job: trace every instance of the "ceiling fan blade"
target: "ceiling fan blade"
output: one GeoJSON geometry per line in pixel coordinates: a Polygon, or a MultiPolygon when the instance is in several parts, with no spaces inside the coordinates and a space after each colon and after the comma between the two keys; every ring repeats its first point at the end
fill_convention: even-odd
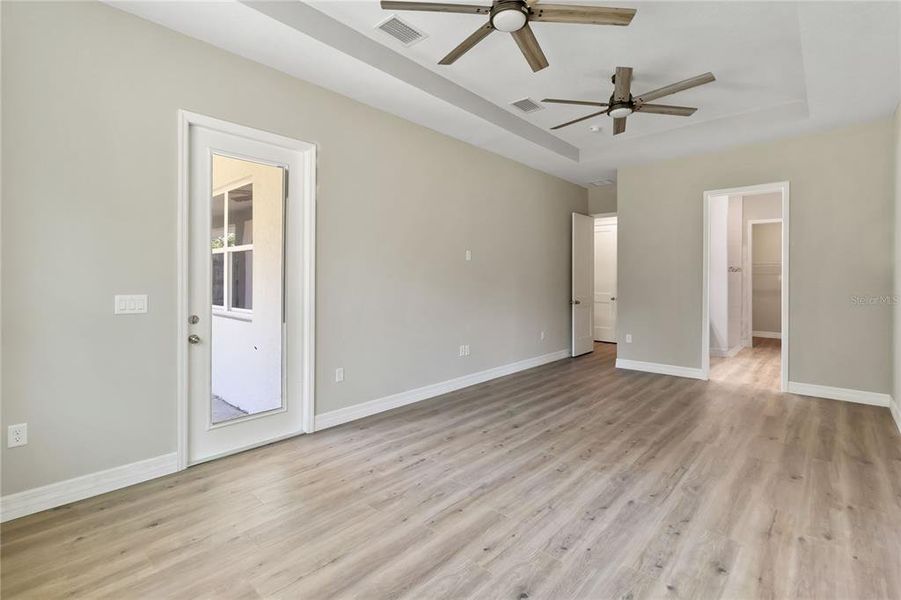
{"type": "Polygon", "coordinates": [[[464,54],[470,50],[487,36],[495,30],[489,21],[478,29],[450,52],[445,57],[440,60],[438,64],[445,65],[450,65],[460,58],[464,54]]]}
{"type": "Polygon", "coordinates": [[[640,103],[644,103],[685,90],[715,81],[715,76],[709,72],[704,74],[659,88],[645,93],[634,99],[640,103]]]}
{"type": "Polygon", "coordinates": [[[615,76],[615,87],[613,97],[615,101],[629,101],[630,97],[632,74],[632,68],[626,67],[616,67],[615,76]]]}
{"type": "Polygon", "coordinates": [[[656,104],[641,104],[636,106],[635,111],[656,114],[679,116],[692,116],[697,110],[697,108],[687,107],[656,104]]]}
{"type": "Polygon", "coordinates": [[[615,118],[614,121],[613,134],[616,135],[623,133],[626,129],[626,123],[627,117],[621,117],[619,118],[615,118]]]}
{"type": "Polygon", "coordinates": [[[532,30],[527,22],[522,28],[512,33],[512,35],[534,73],[547,67],[548,62],[532,30]]]}
{"type": "Polygon", "coordinates": [[[534,21],[568,23],[628,26],[636,13],[636,9],[581,6],[569,5],[541,4],[537,6],[531,6],[530,15],[530,20],[534,21]]]}
{"type": "Polygon", "coordinates": [[[553,127],[550,129],[554,130],[562,128],[576,123],[582,121],[586,120],[599,115],[605,114],[607,110],[602,110],[577,119],[572,120],[553,127]]]}
{"type": "Polygon", "coordinates": [[[491,7],[472,5],[442,3],[424,2],[414,2],[387,0],[381,0],[381,8],[387,10],[400,10],[438,12],[476,14],[490,14],[491,7]]]}
{"type": "Polygon", "coordinates": [[[595,102],[591,101],[571,100],[560,99],[550,98],[546,98],[541,101],[547,103],[552,103],[574,105],[605,107],[609,105],[607,103],[595,102]]]}

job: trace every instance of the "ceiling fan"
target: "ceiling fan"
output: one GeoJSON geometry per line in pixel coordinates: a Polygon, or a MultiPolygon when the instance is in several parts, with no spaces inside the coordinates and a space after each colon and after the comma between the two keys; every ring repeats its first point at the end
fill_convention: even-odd
{"type": "Polygon", "coordinates": [[[548,62],[530,26],[530,21],[625,26],[629,24],[636,13],[635,9],[549,4],[538,4],[538,0],[494,0],[491,6],[446,3],[381,0],[381,8],[388,10],[401,10],[488,15],[489,20],[438,62],[442,65],[448,65],[453,63],[494,31],[510,32],[533,71],[536,72],[548,66],[548,62]]]}
{"type": "Polygon", "coordinates": [[[644,93],[637,97],[631,95],[632,67],[617,67],[613,77],[614,91],[607,103],[546,98],[542,102],[602,107],[604,109],[550,128],[554,130],[559,129],[602,114],[607,114],[614,119],[614,136],[623,133],[626,128],[626,119],[629,115],[640,112],[676,116],[690,116],[696,112],[697,108],[648,103],[653,100],[715,81],[715,76],[710,72],[675,83],[644,93]]]}

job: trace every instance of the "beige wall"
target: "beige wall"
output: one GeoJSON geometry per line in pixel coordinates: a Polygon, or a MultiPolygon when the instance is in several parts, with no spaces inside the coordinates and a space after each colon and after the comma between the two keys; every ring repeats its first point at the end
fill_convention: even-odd
{"type": "Polygon", "coordinates": [[[589,214],[594,214],[613,213],[617,212],[617,185],[614,183],[612,184],[588,188],[588,210],[589,214]]]}
{"type": "Polygon", "coordinates": [[[751,259],[752,277],[752,331],[779,333],[781,329],[781,288],[780,275],[782,228],[781,223],[763,223],[753,225],[752,236],[752,255],[751,259]]]}
{"type": "Polygon", "coordinates": [[[3,423],[29,422],[29,445],[3,453],[2,489],[5,494],[173,452],[176,444],[175,378],[176,316],[176,111],[182,108],[319,144],[316,412],[321,413],[569,347],[570,212],[587,212],[586,190],[102,5],[3,2],[2,6],[3,284],[3,423]],[[114,293],[149,293],[149,315],[113,317],[114,293]],[[457,359],[457,346],[470,343],[472,356],[457,359]],[[346,381],[334,384],[334,369],[346,369],[346,381]],[[465,249],[472,249],[473,262],[464,262],[465,249]]]}
{"type": "Polygon", "coordinates": [[[828,132],[737,148],[711,154],[622,169],[618,172],[619,218],[619,271],[618,358],[697,368],[701,365],[702,192],[786,180],[791,182],[790,225],[790,338],[789,379],[793,381],[877,392],[891,392],[891,345],[892,309],[888,304],[852,305],[853,295],[881,296],[892,292],[893,136],[890,118],[828,132]],[[634,343],[624,344],[624,335],[632,333],[634,343]]]}
{"type": "MultiPolygon", "coordinates": [[[[894,296],[897,302],[901,297],[901,102],[894,113],[893,128],[894,190],[894,296]]],[[[894,347],[893,364],[894,386],[893,400],[895,405],[894,413],[897,424],[901,429],[901,304],[896,303],[894,307],[894,324],[893,328],[894,336],[894,347]]]]}

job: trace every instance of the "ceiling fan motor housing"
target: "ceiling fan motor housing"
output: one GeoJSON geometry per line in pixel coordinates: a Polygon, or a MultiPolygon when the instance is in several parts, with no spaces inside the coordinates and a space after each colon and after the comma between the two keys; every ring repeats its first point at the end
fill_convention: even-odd
{"type": "Polygon", "coordinates": [[[527,24],[529,10],[527,5],[522,0],[499,0],[492,5],[490,16],[490,21],[495,30],[511,33],[523,28],[527,24]]]}

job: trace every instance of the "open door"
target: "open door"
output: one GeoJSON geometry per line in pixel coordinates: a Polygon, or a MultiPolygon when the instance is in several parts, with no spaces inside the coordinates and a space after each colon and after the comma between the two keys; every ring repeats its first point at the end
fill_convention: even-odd
{"type": "Polygon", "coordinates": [[[571,354],[577,356],[593,351],[593,325],[594,251],[594,218],[573,212],[572,217],[572,252],[571,321],[572,331],[571,354]]]}

